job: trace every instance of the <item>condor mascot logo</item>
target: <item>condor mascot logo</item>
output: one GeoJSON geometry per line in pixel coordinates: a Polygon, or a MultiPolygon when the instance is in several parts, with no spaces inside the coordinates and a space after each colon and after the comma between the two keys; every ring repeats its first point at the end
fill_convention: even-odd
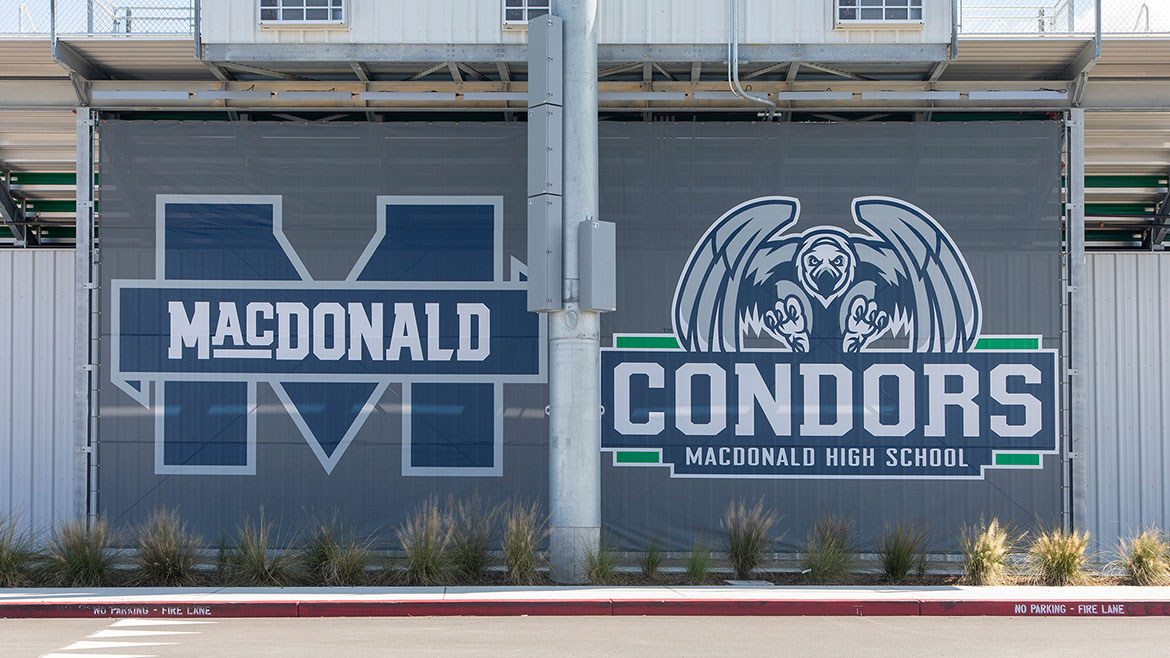
{"type": "Polygon", "coordinates": [[[906,202],[886,197],[861,197],[852,202],[853,219],[865,234],[849,233],[838,228],[821,226],[793,235],[787,234],[799,218],[799,200],[787,197],[767,197],[746,202],[728,212],[708,230],[696,246],[679,281],[674,300],[674,329],[680,344],[689,351],[740,351],[745,335],[767,335],[774,339],[780,349],[801,352],[835,349],[850,352],[862,351],[884,336],[908,335],[910,349],[917,352],[965,352],[973,346],[980,329],[980,297],[966,263],[950,236],[924,211],[906,202]]]}
{"type": "Polygon", "coordinates": [[[680,273],[672,304],[673,335],[615,334],[614,347],[603,350],[603,450],[613,453],[614,466],[666,466],[673,477],[762,478],[982,479],[989,468],[1043,468],[1043,455],[1057,452],[1056,351],[1042,349],[1040,336],[981,336],[983,313],[977,284],[956,242],[928,212],[906,201],[878,195],[853,199],[850,208],[857,232],[821,225],[796,232],[801,204],[795,197],[772,196],[745,201],[719,218],[699,239],[680,273]]]}

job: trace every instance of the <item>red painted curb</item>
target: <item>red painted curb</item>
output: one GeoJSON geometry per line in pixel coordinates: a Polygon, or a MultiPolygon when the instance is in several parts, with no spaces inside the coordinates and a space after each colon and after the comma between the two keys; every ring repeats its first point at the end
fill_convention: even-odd
{"type": "Polygon", "coordinates": [[[133,603],[49,602],[0,603],[0,618],[177,618],[290,617],[411,617],[434,616],[609,616],[919,616],[1079,616],[1083,617],[1170,616],[1170,602],[1121,601],[1003,600],[989,601],[897,600],[655,599],[632,600],[591,599],[587,600],[560,600],[330,601],[137,602],[133,603]]]}
{"type": "Polygon", "coordinates": [[[1036,600],[1015,601],[922,601],[921,614],[925,616],[1068,616],[1091,617],[1142,616],[1170,616],[1170,602],[1100,601],[1036,600]]]}
{"type": "Polygon", "coordinates": [[[0,603],[0,618],[214,618],[247,617],[296,617],[298,603],[291,602],[145,602],[123,603],[58,602],[0,603]]]}
{"type": "Polygon", "coordinates": [[[669,599],[665,600],[613,600],[613,615],[675,615],[730,616],[916,616],[920,614],[920,603],[916,600],[780,600],[669,599]]]}
{"type": "Polygon", "coordinates": [[[298,615],[302,617],[407,617],[442,616],[595,616],[612,614],[612,602],[607,599],[595,600],[491,600],[469,601],[448,600],[444,601],[302,601],[298,607],[298,615]]]}

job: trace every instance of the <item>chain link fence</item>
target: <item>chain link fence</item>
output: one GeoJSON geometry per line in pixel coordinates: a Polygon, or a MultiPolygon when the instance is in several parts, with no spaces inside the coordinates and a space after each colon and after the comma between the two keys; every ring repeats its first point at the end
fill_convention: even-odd
{"type": "Polygon", "coordinates": [[[1170,34],[1170,0],[1103,0],[1102,17],[1102,31],[1107,34],[1170,34]]]}
{"type": "Polygon", "coordinates": [[[119,35],[188,36],[194,33],[194,0],[56,0],[55,15],[50,0],[0,0],[0,34],[6,37],[19,36],[42,37],[51,33],[54,21],[57,35],[78,35],[111,36],[119,35]]]}
{"type": "Polygon", "coordinates": [[[194,0],[56,0],[56,30],[59,35],[141,35],[191,35],[194,29],[194,0]]]}
{"type": "Polygon", "coordinates": [[[42,37],[50,33],[51,23],[50,0],[0,0],[0,36],[9,37],[15,36],[42,37]]]}
{"type": "MultiPolygon", "coordinates": [[[[1035,36],[1087,35],[1095,33],[1097,20],[1096,0],[960,0],[959,35],[1002,35],[1035,36]]],[[[1170,0],[1101,0],[1101,29],[1103,34],[1117,36],[1170,33],[1170,0]]]]}

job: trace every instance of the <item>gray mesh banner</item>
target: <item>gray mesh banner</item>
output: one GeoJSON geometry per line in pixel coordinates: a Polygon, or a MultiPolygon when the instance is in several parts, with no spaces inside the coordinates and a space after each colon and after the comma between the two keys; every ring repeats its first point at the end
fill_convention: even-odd
{"type": "MultiPolygon", "coordinates": [[[[784,549],[796,550],[815,516],[832,512],[852,517],[864,542],[899,517],[925,524],[937,549],[955,549],[958,527],[986,515],[1021,524],[1057,521],[1061,512],[1055,353],[1060,331],[1060,126],[1047,122],[884,124],[601,124],[601,218],[618,223],[618,311],[603,316],[603,522],[610,542],[632,549],[654,538],[677,550],[714,537],[730,499],[762,500],[783,515],[784,549]]],[[[115,524],[138,523],[158,506],[176,506],[211,542],[260,511],[291,531],[309,515],[331,515],[393,546],[393,528],[424,498],[478,494],[490,504],[515,497],[547,502],[547,367],[545,322],[525,310],[526,132],[524,123],[332,124],[106,121],[101,124],[102,386],[100,393],[100,512],[115,524]]]]}

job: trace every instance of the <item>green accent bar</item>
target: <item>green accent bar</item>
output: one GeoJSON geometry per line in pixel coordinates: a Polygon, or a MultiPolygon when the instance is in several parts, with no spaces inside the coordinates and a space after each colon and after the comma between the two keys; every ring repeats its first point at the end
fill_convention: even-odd
{"type": "MultiPolygon", "coordinates": [[[[75,226],[47,226],[42,229],[42,236],[46,238],[65,239],[72,239],[76,237],[76,231],[75,226]]],[[[95,229],[95,234],[98,232],[95,229]]]]}
{"type": "Polygon", "coordinates": [[[6,226],[0,225],[0,238],[8,239],[14,237],[11,231],[10,227],[6,226]]]}
{"type": "Polygon", "coordinates": [[[1007,454],[997,453],[995,456],[995,466],[1039,466],[1041,462],[1041,454],[1007,454]]]}
{"type": "Polygon", "coordinates": [[[1105,216],[1147,216],[1155,214],[1154,204],[1132,203],[1106,203],[1102,204],[1086,204],[1085,209],[1086,216],[1104,215],[1105,216]]]}
{"type": "Polygon", "coordinates": [[[616,338],[615,347],[622,349],[680,349],[675,337],[671,336],[652,336],[619,336],[616,338]]]}
{"type": "Polygon", "coordinates": [[[1119,175],[1096,175],[1085,177],[1085,188],[1154,188],[1167,187],[1167,176],[1119,175]]]}
{"type": "Polygon", "coordinates": [[[989,337],[987,338],[979,338],[974,347],[975,350],[1035,350],[1040,349],[1040,342],[1038,338],[1028,337],[989,337]]]}
{"type": "Polygon", "coordinates": [[[659,457],[659,453],[652,451],[618,451],[616,454],[616,463],[650,463],[655,464],[660,463],[659,457]]]}
{"type": "MultiPolygon", "coordinates": [[[[68,186],[74,186],[76,183],[76,174],[69,172],[13,172],[11,175],[13,184],[25,186],[39,186],[43,185],[68,186]]],[[[95,185],[97,182],[97,175],[95,174],[95,185]]]]}
{"type": "Polygon", "coordinates": [[[1086,230],[1086,242],[1114,242],[1118,241],[1127,242],[1141,241],[1141,231],[1135,230],[1124,231],[1114,230],[1086,230]]]}
{"type": "MultiPolygon", "coordinates": [[[[28,203],[29,210],[35,212],[75,213],[76,209],[76,200],[35,200],[28,203]]],[[[98,205],[95,201],[95,210],[98,210],[98,205]]]]}

